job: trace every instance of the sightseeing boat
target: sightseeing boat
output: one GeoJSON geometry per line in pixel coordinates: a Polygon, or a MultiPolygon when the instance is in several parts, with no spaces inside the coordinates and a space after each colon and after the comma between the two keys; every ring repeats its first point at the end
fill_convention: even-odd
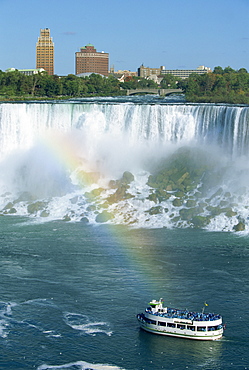
{"type": "Polygon", "coordinates": [[[157,300],[153,300],[149,303],[149,307],[145,309],[144,313],[137,314],[137,318],[141,328],[146,331],[158,334],[177,337],[200,340],[216,340],[222,337],[224,328],[221,315],[212,313],[205,313],[204,307],[201,313],[186,310],[182,310],[166,307],[163,306],[163,299],[157,300]]]}

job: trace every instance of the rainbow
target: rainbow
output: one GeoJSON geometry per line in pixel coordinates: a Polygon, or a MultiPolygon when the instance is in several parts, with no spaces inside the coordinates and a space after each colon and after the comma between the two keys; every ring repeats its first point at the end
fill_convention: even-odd
{"type": "MultiPolygon", "coordinates": [[[[101,227],[101,231],[105,236],[104,240],[110,240],[115,246],[117,253],[109,255],[115,261],[113,262],[121,267],[125,264],[131,266],[131,270],[136,272],[134,278],[134,272],[132,279],[136,279],[140,290],[150,291],[149,293],[153,295],[157,288],[165,283],[162,280],[166,273],[159,270],[155,251],[154,263],[152,257],[155,250],[155,241],[151,235],[145,234],[143,229],[137,230],[130,228],[127,233],[127,226],[113,225],[107,225],[99,224],[94,226],[93,231],[95,227],[101,227]],[[146,281],[147,286],[143,285],[146,281]]],[[[90,163],[85,159],[82,158],[81,153],[77,150],[78,146],[76,145],[75,140],[72,136],[55,132],[51,132],[43,138],[43,143],[50,152],[51,155],[55,158],[59,165],[62,165],[67,172],[76,174],[77,183],[84,191],[89,185],[96,184],[100,178],[106,175],[96,171],[97,167],[95,163],[90,163]]],[[[96,199],[91,191],[84,193],[89,203],[94,202],[96,199]]],[[[112,213],[113,218],[115,218],[115,208],[109,207],[108,212],[112,213]]]]}

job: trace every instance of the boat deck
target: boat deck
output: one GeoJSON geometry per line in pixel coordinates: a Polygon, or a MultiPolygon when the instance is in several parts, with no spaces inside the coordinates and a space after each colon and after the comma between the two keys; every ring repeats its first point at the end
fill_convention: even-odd
{"type": "Polygon", "coordinates": [[[172,308],[167,308],[167,312],[153,312],[149,306],[145,311],[147,313],[156,316],[168,318],[174,318],[183,320],[200,321],[214,321],[222,319],[221,315],[212,313],[202,313],[194,312],[186,310],[180,310],[172,308]]]}

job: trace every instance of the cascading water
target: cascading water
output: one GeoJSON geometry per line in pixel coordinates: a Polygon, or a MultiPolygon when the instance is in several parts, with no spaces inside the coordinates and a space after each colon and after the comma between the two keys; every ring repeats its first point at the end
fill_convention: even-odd
{"type": "Polygon", "coordinates": [[[249,205],[248,170],[249,108],[244,106],[177,104],[153,103],[106,101],[99,99],[99,101],[39,103],[0,103],[0,167],[1,171],[0,192],[0,209],[2,214],[25,215],[45,220],[58,219],[91,222],[102,222],[130,224],[140,227],[199,227],[214,230],[249,230],[249,205]]]}

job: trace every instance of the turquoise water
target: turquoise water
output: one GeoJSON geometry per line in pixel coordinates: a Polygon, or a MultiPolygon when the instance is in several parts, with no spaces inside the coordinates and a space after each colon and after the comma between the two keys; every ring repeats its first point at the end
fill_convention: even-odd
{"type": "Polygon", "coordinates": [[[95,226],[59,221],[36,223],[25,217],[5,216],[0,218],[0,279],[0,369],[124,369],[128,370],[157,369],[243,369],[249,368],[249,347],[247,317],[248,313],[248,267],[249,257],[248,236],[241,236],[237,234],[187,229],[130,229],[124,226],[104,225],[95,226]],[[149,300],[164,297],[166,305],[197,310],[202,309],[204,302],[208,302],[207,310],[221,314],[226,325],[224,338],[216,342],[202,342],[159,336],[141,331],[136,320],[136,314],[143,311],[149,300]]]}

